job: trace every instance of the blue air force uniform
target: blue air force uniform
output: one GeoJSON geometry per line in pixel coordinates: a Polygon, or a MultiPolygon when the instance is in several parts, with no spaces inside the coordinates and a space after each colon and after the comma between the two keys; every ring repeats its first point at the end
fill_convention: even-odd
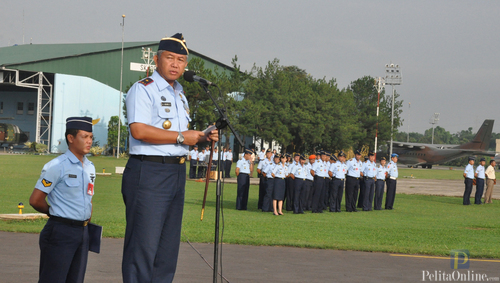
{"type": "MultiPolygon", "coordinates": [[[[294,175],[294,194],[293,211],[295,214],[304,213],[304,209],[305,205],[304,201],[304,196],[306,184],[308,166],[299,164],[293,167],[293,171],[289,173],[294,175]]],[[[305,159],[302,155],[300,159],[305,159]]]]}
{"type": "Polygon", "coordinates": [[[376,176],[375,188],[374,209],[377,210],[381,210],[382,208],[382,204],[384,192],[384,187],[387,169],[386,167],[379,164],[376,168],[377,173],[376,176]]]}
{"type": "Polygon", "coordinates": [[[284,200],[285,196],[286,184],[285,180],[289,173],[288,171],[288,167],[284,164],[282,163],[278,163],[272,170],[272,174],[274,174],[274,185],[273,196],[273,200],[284,200]]]}
{"type": "MultiPolygon", "coordinates": [[[[392,210],[394,204],[395,198],[398,173],[397,163],[391,160],[387,166],[387,169],[388,179],[386,180],[387,188],[385,207],[385,209],[387,209],[392,210]]],[[[398,155],[393,153],[392,157],[398,157],[398,155]]]]}
{"type": "MultiPolygon", "coordinates": [[[[474,175],[474,169],[473,165],[469,164],[465,167],[464,173],[465,175],[464,185],[465,183],[465,189],[463,197],[463,205],[470,205],[470,196],[472,191],[474,175]]],[[[469,161],[474,160],[473,158],[469,158],[469,161]]]]}
{"type": "Polygon", "coordinates": [[[263,199],[262,210],[264,212],[273,212],[273,208],[272,204],[274,187],[274,179],[272,175],[273,168],[278,165],[277,164],[273,162],[269,164],[261,171],[265,173],[265,178],[267,178],[266,185],[266,191],[265,195],[263,199]]]}
{"type": "Polygon", "coordinates": [[[258,209],[262,209],[263,201],[266,194],[267,182],[267,177],[264,176],[264,168],[266,168],[272,161],[266,158],[259,162],[257,169],[261,172],[259,175],[259,180],[260,178],[259,185],[259,192],[258,205],[258,209]]]}
{"type": "MultiPolygon", "coordinates": [[[[304,206],[304,210],[312,210],[312,196],[314,180],[314,176],[312,176],[311,172],[313,163],[310,163],[306,164],[307,171],[306,182],[306,186],[304,187],[303,200],[304,206]]],[[[309,161],[311,162],[311,158],[309,161]]]]}
{"type": "Polygon", "coordinates": [[[190,158],[190,162],[189,177],[191,179],[193,179],[197,177],[197,173],[196,173],[198,162],[198,155],[200,154],[198,153],[197,146],[192,149],[189,154],[190,158]]]}
{"type": "MultiPolygon", "coordinates": [[[[482,204],[482,203],[481,199],[484,191],[485,175],[485,169],[483,165],[478,165],[475,172],[477,174],[476,179],[476,183],[475,204],[482,204]]],[[[481,158],[480,162],[486,160],[483,158],[481,158]]]]}
{"type": "Polygon", "coordinates": [[[340,161],[336,162],[331,164],[329,170],[332,174],[332,190],[330,194],[330,203],[329,201],[330,212],[341,212],[341,203],[343,195],[344,187],[345,176],[347,172],[347,164],[340,161]]]}
{"type": "MultiPolygon", "coordinates": [[[[95,168],[93,163],[83,156],[83,163],[69,150],[44,165],[40,176],[34,188],[47,194],[47,200],[50,204],[49,211],[49,219],[40,234],[39,244],[40,248],[40,259],[39,282],[83,282],[87,264],[89,245],[88,222],[91,217],[92,209],[92,198],[94,194],[95,168]]],[[[89,129],[83,129],[92,132],[92,124],[89,129]]],[[[71,122],[69,117],[67,127],[71,122]]],[[[90,119],[91,124],[92,118],[84,117],[90,119]]]]}
{"type": "Polygon", "coordinates": [[[346,186],[346,190],[345,201],[346,211],[350,212],[357,211],[356,206],[357,191],[359,190],[359,180],[361,176],[360,174],[361,172],[362,163],[354,158],[353,158],[346,162],[347,168],[346,186]]]}
{"type": "Polygon", "coordinates": [[[368,160],[364,163],[363,170],[364,185],[363,206],[362,204],[363,211],[371,211],[372,209],[372,204],[374,195],[375,185],[375,180],[377,171],[376,170],[376,164],[375,162],[371,162],[368,160]]]}
{"type": "MultiPolygon", "coordinates": [[[[122,182],[122,192],[126,210],[126,226],[122,267],[123,282],[172,282],[175,273],[179,249],[185,192],[186,172],[185,160],[188,153],[188,145],[176,144],[153,144],[137,139],[130,135],[130,157],[124,171],[122,182]]],[[[191,120],[188,102],[184,94],[182,86],[176,81],[171,86],[156,70],[151,76],[136,83],[130,88],[126,98],[129,125],[140,123],[169,131],[180,132],[188,130],[188,124],[191,120]]],[[[188,53],[182,34],[177,34],[169,38],[165,38],[160,41],[158,50],[164,50],[183,55],[188,53]]]]}
{"type": "Polygon", "coordinates": [[[315,162],[312,167],[312,171],[315,173],[314,178],[312,205],[312,213],[322,213],[323,208],[322,197],[324,195],[324,191],[327,187],[329,179],[328,171],[329,167],[329,163],[325,162],[320,159],[315,162]]]}
{"type": "MultiPolygon", "coordinates": [[[[237,177],[237,187],[236,210],[247,210],[248,197],[249,191],[250,182],[249,178],[250,174],[250,161],[243,158],[237,162],[236,166],[239,170],[237,177]]],[[[247,151],[245,149],[245,154],[247,151]]]]}

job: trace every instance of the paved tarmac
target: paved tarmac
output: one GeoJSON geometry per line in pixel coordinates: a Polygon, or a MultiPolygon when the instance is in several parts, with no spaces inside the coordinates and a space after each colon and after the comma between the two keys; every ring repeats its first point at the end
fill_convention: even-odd
{"type": "MultiPolygon", "coordinates": [[[[450,275],[484,275],[492,281],[500,281],[500,260],[471,260],[469,269],[452,270],[450,266],[450,257],[425,257],[379,253],[298,248],[236,245],[222,244],[223,258],[222,272],[229,282],[405,282],[440,281],[439,276],[445,278],[450,275]]],[[[36,282],[38,277],[39,253],[38,234],[0,232],[0,282],[36,282]]],[[[121,282],[121,262],[123,239],[103,238],[101,254],[90,253],[85,282],[121,282]]],[[[211,269],[188,243],[181,243],[178,266],[174,282],[213,282],[213,273],[211,269]]],[[[397,193],[441,195],[462,197],[463,192],[463,181],[420,180],[399,178],[397,193]]],[[[213,244],[192,244],[205,258],[209,263],[213,264],[213,244]]],[[[500,193],[496,188],[493,198],[500,199],[500,193]]],[[[252,178],[251,182],[257,182],[258,178],[252,178]]],[[[226,180],[227,184],[232,182],[231,178],[226,180]]],[[[224,282],[219,278],[219,282],[224,282]]]]}
{"type": "MultiPolygon", "coordinates": [[[[427,274],[448,274],[454,271],[450,266],[450,257],[420,257],[378,253],[312,249],[281,247],[247,246],[239,245],[223,245],[223,275],[230,282],[388,282],[411,282],[430,281],[427,274]]],[[[36,282],[38,277],[39,252],[38,245],[38,234],[0,232],[0,283],[36,282]]],[[[100,254],[90,253],[85,282],[121,282],[121,262],[123,239],[114,239],[104,238],[100,254]]],[[[177,271],[174,282],[204,283],[213,281],[213,272],[194,250],[186,243],[181,243],[180,253],[177,271]]],[[[496,279],[500,278],[500,260],[483,261],[471,260],[469,269],[462,269],[455,271],[462,273],[485,274],[489,278],[496,279]]],[[[213,263],[213,245],[195,243],[194,247],[204,255],[209,263],[213,263]]]]}

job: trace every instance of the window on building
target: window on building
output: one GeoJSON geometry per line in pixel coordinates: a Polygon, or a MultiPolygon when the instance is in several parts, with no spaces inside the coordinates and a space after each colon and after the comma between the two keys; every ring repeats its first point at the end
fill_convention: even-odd
{"type": "Polygon", "coordinates": [[[33,102],[29,102],[31,103],[28,103],[28,113],[26,114],[33,115],[34,113],[34,107],[35,107],[33,102]]]}
{"type": "Polygon", "coordinates": [[[22,102],[18,102],[17,110],[17,114],[18,114],[22,115],[24,112],[24,103],[22,102]]]}

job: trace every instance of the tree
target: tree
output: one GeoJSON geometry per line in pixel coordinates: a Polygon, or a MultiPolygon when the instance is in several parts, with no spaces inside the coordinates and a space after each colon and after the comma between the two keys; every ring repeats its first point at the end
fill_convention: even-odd
{"type": "MultiPolygon", "coordinates": [[[[117,145],[118,135],[118,116],[112,116],[111,118],[110,116],[110,120],[108,123],[108,140],[107,138],[108,147],[111,151],[112,150],[114,156],[117,145]]],[[[121,126],[120,133],[120,149],[126,147],[126,143],[128,138],[128,128],[127,126],[122,124],[121,126]]]]}

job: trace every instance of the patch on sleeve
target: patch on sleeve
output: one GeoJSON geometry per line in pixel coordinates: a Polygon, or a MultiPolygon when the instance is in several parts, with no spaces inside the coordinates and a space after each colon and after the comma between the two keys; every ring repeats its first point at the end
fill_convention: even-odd
{"type": "Polygon", "coordinates": [[[44,187],[48,187],[51,186],[52,182],[49,181],[44,178],[43,180],[42,178],[42,183],[44,187]]]}
{"type": "Polygon", "coordinates": [[[150,78],[146,78],[138,82],[144,85],[145,86],[146,86],[152,83],[153,81],[154,80],[150,78]]]}

